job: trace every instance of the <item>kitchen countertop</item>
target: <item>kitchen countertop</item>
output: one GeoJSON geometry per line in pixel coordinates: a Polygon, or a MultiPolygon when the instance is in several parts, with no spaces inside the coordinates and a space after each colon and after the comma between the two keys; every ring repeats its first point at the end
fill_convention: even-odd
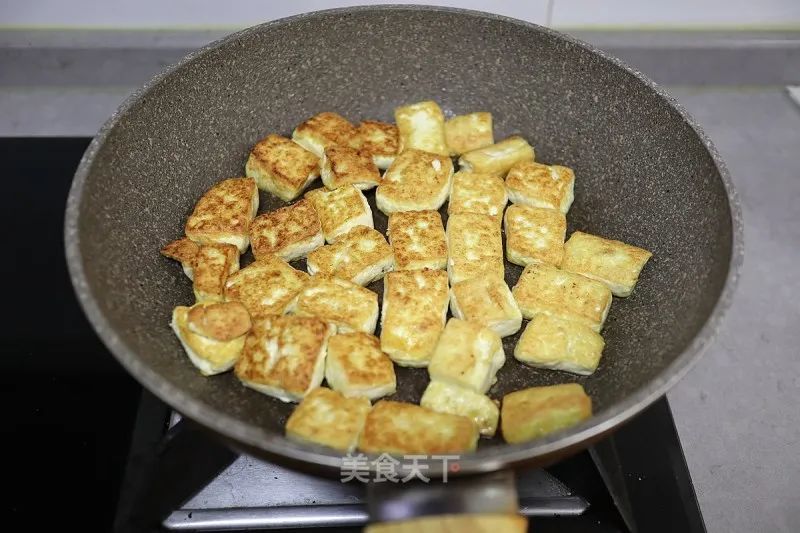
{"type": "MultiPolygon", "coordinates": [[[[757,531],[794,532],[800,523],[800,463],[794,451],[800,439],[800,348],[800,185],[800,108],[781,85],[762,85],[757,78],[747,85],[668,86],[671,93],[703,126],[726,161],[742,202],[745,228],[745,260],[736,297],[715,341],[691,373],[672,390],[669,399],[709,532],[757,531]]],[[[49,84],[40,91],[17,88],[13,83],[4,83],[0,74],[0,133],[49,133],[40,129],[46,125],[58,133],[85,134],[101,116],[106,116],[131,86],[80,87],[74,84],[63,90],[49,84]]],[[[792,63],[785,70],[797,71],[800,65],[792,63]]],[[[0,55],[0,73],[6,56],[0,55]]]]}
{"type": "Polygon", "coordinates": [[[716,145],[727,164],[740,197],[744,221],[745,259],[735,299],[716,339],[694,369],[668,395],[709,532],[759,531],[794,532],[800,527],[800,461],[797,456],[800,428],[800,289],[800,121],[800,109],[782,87],[702,88],[674,87],[670,91],[702,125],[716,145]]]}

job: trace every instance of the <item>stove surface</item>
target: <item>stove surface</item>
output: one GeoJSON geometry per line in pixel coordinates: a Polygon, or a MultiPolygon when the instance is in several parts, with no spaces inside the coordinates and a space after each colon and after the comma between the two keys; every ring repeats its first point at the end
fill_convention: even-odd
{"type": "MultiPolygon", "coordinates": [[[[184,420],[169,428],[173,416],[169,408],[146,392],[142,397],[134,441],[144,444],[133,449],[118,516],[123,522],[128,515],[135,522],[159,521],[167,530],[224,531],[247,529],[267,529],[285,531],[311,527],[336,527],[346,531],[358,531],[368,519],[365,485],[357,482],[342,483],[339,479],[322,478],[244,455],[238,456],[184,420]],[[184,483],[189,467],[193,482],[184,483]],[[142,479],[142,470],[150,473],[142,479]],[[180,483],[169,482],[180,477],[180,483]]],[[[531,531],[672,532],[704,532],[705,528],[666,398],[661,399],[602,443],[545,470],[532,469],[515,472],[521,513],[530,517],[531,531]]]]}

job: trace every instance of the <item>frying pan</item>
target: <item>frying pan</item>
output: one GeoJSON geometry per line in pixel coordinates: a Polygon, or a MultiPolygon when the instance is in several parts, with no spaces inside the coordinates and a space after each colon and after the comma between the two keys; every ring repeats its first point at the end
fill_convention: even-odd
{"type": "MultiPolygon", "coordinates": [[[[182,234],[183,225],[199,196],[219,179],[242,175],[249,148],[267,133],[289,134],[294,126],[315,113],[335,110],[354,121],[371,118],[391,121],[396,105],[429,99],[437,100],[448,115],[487,109],[493,113],[496,139],[520,133],[536,148],[537,160],[568,165],[576,170],[575,201],[568,216],[569,232],[578,229],[636,244],[654,252],[632,296],[614,300],[604,332],[606,346],[600,368],[589,378],[525,367],[510,357],[517,336],[504,339],[508,359],[489,395],[495,398],[524,387],[574,381],[582,383],[593,400],[595,415],[585,423],[532,442],[508,446],[499,439],[482,440],[479,449],[460,460],[460,473],[475,473],[522,465],[543,464],[580,449],[633,416],[663,394],[689,369],[712,337],[730,300],[742,255],[740,216],[729,176],[714,147],[684,111],[648,79],[600,51],[554,31],[509,18],[477,12],[432,7],[386,6],[331,10],[292,17],[247,29],[199,50],[156,77],[126,101],[99,132],[84,155],[74,179],[66,210],[66,251],[72,279],[83,308],[100,337],[123,366],[148,389],[185,416],[217,433],[237,448],[280,462],[330,474],[339,472],[343,458],[329,449],[290,442],[283,436],[285,420],[294,407],[245,388],[230,374],[205,379],[189,362],[168,325],[173,306],[193,303],[191,287],[178,265],[158,255],[159,248],[182,234]]],[[[428,380],[426,369],[398,369],[398,392],[393,399],[417,402],[428,380]]],[[[277,198],[261,193],[261,212],[284,205],[277,198]]],[[[387,219],[374,208],[374,192],[370,194],[377,229],[385,230],[387,219]]],[[[522,269],[507,263],[507,280],[512,286],[522,269]]],[[[430,461],[427,475],[440,475],[441,461],[430,461]]],[[[380,293],[380,281],[369,287],[380,293]]]]}

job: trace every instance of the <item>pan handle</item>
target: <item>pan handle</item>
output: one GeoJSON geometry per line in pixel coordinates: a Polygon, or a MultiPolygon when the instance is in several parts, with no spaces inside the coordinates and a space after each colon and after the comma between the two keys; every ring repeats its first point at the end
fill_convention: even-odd
{"type": "Polygon", "coordinates": [[[480,532],[506,532],[527,531],[527,519],[519,515],[518,500],[514,471],[509,469],[486,474],[452,477],[444,481],[433,478],[427,482],[416,479],[403,484],[371,481],[367,486],[367,507],[372,524],[365,529],[366,533],[433,533],[449,531],[480,532]]]}

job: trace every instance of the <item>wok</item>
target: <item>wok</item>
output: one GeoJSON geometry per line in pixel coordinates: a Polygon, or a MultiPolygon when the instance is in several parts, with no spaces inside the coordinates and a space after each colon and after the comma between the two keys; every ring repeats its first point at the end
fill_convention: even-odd
{"type": "MultiPolygon", "coordinates": [[[[525,367],[510,356],[517,336],[504,339],[508,359],[490,393],[493,398],[529,386],[575,381],[582,383],[593,400],[595,415],[582,424],[529,443],[508,446],[499,439],[482,440],[479,449],[460,460],[460,473],[486,472],[511,466],[543,464],[582,448],[636,414],[667,391],[691,367],[714,334],[729,303],[741,258],[740,216],[729,176],[715,149],[688,115],[646,77],[590,46],[545,28],[496,15],[446,8],[387,6],[340,9],[291,17],[241,31],[189,55],[131,96],[102,128],[86,152],[75,175],[66,210],[66,250],[74,288],[94,328],[116,358],[137,380],[180,413],[213,431],[241,450],[321,473],[338,473],[343,458],[329,449],[293,443],[283,437],[284,424],[293,407],[243,387],[231,373],[206,379],[190,363],[168,325],[173,306],[193,303],[191,286],[178,265],[158,255],[159,247],[182,234],[183,224],[200,195],[219,179],[242,175],[249,148],[267,133],[289,134],[294,126],[315,113],[334,110],[355,121],[369,118],[391,120],[396,105],[428,99],[437,100],[448,115],[483,110],[493,112],[497,140],[518,132],[536,148],[537,160],[568,165],[576,170],[575,202],[568,216],[569,232],[579,229],[636,244],[654,252],[632,297],[615,299],[603,334],[607,344],[599,370],[589,378],[525,367]]],[[[418,401],[428,380],[426,369],[398,369],[398,400],[418,401]]],[[[262,192],[260,212],[283,205],[277,198],[262,192]]],[[[378,229],[385,230],[386,218],[374,209],[374,193],[369,193],[378,229]]],[[[507,263],[507,280],[512,286],[522,269],[507,263]]],[[[441,461],[430,461],[428,475],[440,474],[441,461]]]]}

